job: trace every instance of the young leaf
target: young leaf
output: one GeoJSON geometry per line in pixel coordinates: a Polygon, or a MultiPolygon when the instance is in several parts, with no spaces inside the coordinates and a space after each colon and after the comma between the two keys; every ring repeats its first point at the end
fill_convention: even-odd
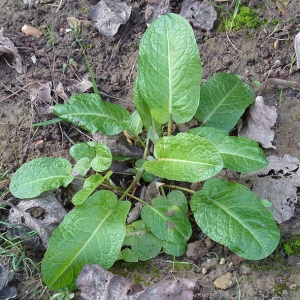
{"type": "Polygon", "coordinates": [[[123,244],[124,249],[121,252],[119,258],[124,260],[128,262],[136,262],[140,260],[143,261],[148,260],[155,257],[160,253],[162,246],[162,241],[153,235],[146,226],[142,219],[127,226],[126,235],[123,244]]]}
{"type": "Polygon", "coordinates": [[[82,143],[77,143],[71,146],[70,151],[70,155],[77,161],[78,161],[83,158],[87,157],[91,161],[96,155],[96,151],[94,145],[92,147],[89,143],[85,143],[81,142],[82,143]]]}
{"type": "Polygon", "coordinates": [[[141,133],[143,126],[143,124],[140,116],[138,112],[139,111],[134,111],[131,115],[130,122],[131,120],[130,125],[128,129],[130,130],[131,134],[132,133],[135,135],[137,135],[141,133]]]}
{"type": "Polygon", "coordinates": [[[84,204],[77,206],[67,215],[63,221],[54,231],[49,241],[49,246],[45,254],[42,264],[42,274],[45,282],[51,290],[56,290],[66,287],[70,290],[76,289],[75,281],[80,271],[85,264],[99,264],[108,269],[117,260],[126,232],[125,222],[130,206],[130,202],[126,201],[118,202],[114,193],[110,191],[98,191],[91,196],[84,204]]]}
{"type": "Polygon", "coordinates": [[[189,130],[189,133],[198,135],[204,138],[213,144],[222,156],[224,163],[224,167],[239,172],[252,172],[258,170],[267,166],[268,162],[264,155],[263,150],[259,147],[258,143],[252,140],[245,137],[240,137],[230,136],[224,131],[211,127],[200,127],[189,130]]]}
{"type": "Polygon", "coordinates": [[[133,98],[134,96],[134,103],[137,110],[139,114],[143,124],[148,132],[150,140],[155,144],[158,139],[158,138],[162,136],[162,128],[161,124],[159,124],[152,118],[151,113],[149,107],[142,98],[139,92],[138,86],[137,83],[137,78],[134,85],[133,98]]]}
{"type": "Polygon", "coordinates": [[[247,107],[254,102],[254,93],[250,86],[240,81],[237,76],[226,73],[217,73],[203,84],[201,88],[200,99],[199,106],[195,115],[196,119],[206,125],[229,131],[235,126],[247,107]]]}
{"type": "Polygon", "coordinates": [[[116,104],[103,102],[100,96],[96,94],[78,94],[72,96],[66,104],[58,104],[53,108],[54,113],[64,120],[65,120],[92,133],[100,130],[103,134],[110,135],[115,135],[129,127],[130,121],[130,114],[126,109],[116,104]]]}
{"type": "Polygon", "coordinates": [[[179,256],[183,255],[186,251],[187,247],[187,243],[186,242],[182,243],[175,243],[164,241],[163,244],[163,252],[170,255],[175,256],[179,256]]]}
{"type": "Polygon", "coordinates": [[[83,188],[72,197],[72,203],[75,205],[81,205],[95,190],[104,179],[105,178],[98,174],[94,174],[85,179],[83,186],[83,188]]]}
{"type": "Polygon", "coordinates": [[[110,166],[112,162],[112,155],[110,150],[106,145],[101,143],[97,143],[95,147],[96,152],[96,156],[91,162],[91,166],[94,170],[98,172],[102,172],[108,169],[110,166]]]}
{"type": "MultiPolygon", "coordinates": [[[[191,225],[186,215],[177,205],[173,205],[169,200],[162,198],[154,198],[152,201],[152,206],[144,206],[141,211],[141,216],[146,225],[154,235],[163,241],[168,242],[175,244],[186,244],[186,242],[190,237],[192,233],[191,225]]],[[[166,253],[172,255],[178,255],[178,253],[166,253]]],[[[180,255],[184,254],[184,250],[180,255]]]]}
{"type": "Polygon", "coordinates": [[[171,180],[192,182],[196,182],[204,180],[214,176],[223,169],[223,161],[221,155],[213,145],[204,139],[198,136],[185,133],[180,133],[175,136],[162,137],[156,144],[154,150],[154,154],[157,160],[148,161],[144,163],[144,169],[153,173],[158,176],[171,180]]]}
{"type": "Polygon", "coordinates": [[[88,157],[84,157],[80,159],[79,159],[74,166],[72,170],[72,175],[77,176],[85,176],[90,169],[91,168],[90,159],[88,157]]]}
{"type": "Polygon", "coordinates": [[[202,70],[198,47],[190,24],[181,16],[174,14],[167,14],[157,19],[151,24],[142,37],[140,44],[140,51],[138,61],[138,74],[137,83],[140,95],[149,107],[153,118],[160,124],[168,122],[171,118],[178,123],[183,123],[189,121],[194,115],[199,103],[200,89],[202,70]]]}
{"type": "Polygon", "coordinates": [[[61,186],[65,187],[73,181],[74,177],[71,173],[72,167],[69,161],[65,159],[61,158],[51,158],[38,158],[31,161],[21,166],[14,174],[11,180],[9,188],[11,193],[18,198],[33,198],[39,195],[45,191],[54,190],[61,186]]]}
{"type": "Polygon", "coordinates": [[[192,211],[194,212],[195,220],[204,233],[217,242],[227,246],[231,251],[244,258],[250,260],[259,260],[264,258],[271,254],[277,246],[280,238],[280,233],[276,223],[271,215],[258,198],[258,197],[244,186],[234,182],[228,182],[224,180],[214,178],[206,181],[202,189],[194,194],[190,203],[192,211]]]}

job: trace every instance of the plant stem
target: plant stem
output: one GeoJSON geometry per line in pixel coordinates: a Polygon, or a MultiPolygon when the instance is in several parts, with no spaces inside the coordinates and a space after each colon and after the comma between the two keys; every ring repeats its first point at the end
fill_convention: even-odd
{"type": "Polygon", "coordinates": [[[166,187],[174,189],[183,191],[184,192],[190,193],[191,194],[195,194],[196,192],[190,189],[181,187],[178,186],[165,184],[165,185],[162,186],[165,187],[166,187]]]}
{"type": "Polygon", "coordinates": [[[142,169],[140,169],[134,178],[134,179],[127,189],[125,191],[121,196],[119,199],[119,201],[121,201],[127,196],[129,192],[137,183],[141,178],[144,172],[144,170],[142,169]]]}
{"type": "Polygon", "coordinates": [[[91,79],[93,86],[94,92],[95,94],[99,94],[95,79],[95,78],[89,63],[85,50],[79,39],[76,38],[76,41],[79,45],[82,51],[85,58],[85,59],[87,66],[91,79]]]}

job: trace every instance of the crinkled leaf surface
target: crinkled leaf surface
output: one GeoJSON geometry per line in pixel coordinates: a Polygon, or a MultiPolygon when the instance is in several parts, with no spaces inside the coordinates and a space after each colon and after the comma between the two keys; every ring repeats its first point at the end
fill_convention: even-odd
{"type": "MultiPolygon", "coordinates": [[[[152,206],[144,206],[141,211],[141,216],[146,225],[155,236],[164,241],[169,242],[175,244],[184,244],[190,237],[192,233],[191,225],[186,215],[177,205],[173,205],[169,200],[162,198],[154,198],[152,201],[152,206]]],[[[178,254],[172,253],[166,253],[172,255],[176,255],[178,254]]],[[[181,256],[184,252],[180,254],[181,256]]]]}
{"type": "Polygon", "coordinates": [[[49,242],[49,246],[42,263],[42,274],[45,282],[50,289],[55,290],[66,287],[70,290],[76,289],[75,281],[80,271],[85,264],[99,264],[108,269],[117,260],[126,232],[125,222],[127,214],[130,208],[130,202],[125,201],[118,202],[115,194],[110,191],[100,191],[95,193],[86,200],[84,204],[77,206],[67,215],[63,221],[54,231],[49,242]]]}
{"type": "Polygon", "coordinates": [[[53,108],[54,113],[64,120],[65,120],[92,133],[99,131],[107,135],[113,135],[117,134],[128,127],[130,123],[130,114],[126,109],[116,104],[103,102],[100,96],[96,94],[77,94],[72,96],[66,104],[58,104],[53,108]]]}
{"type": "Polygon", "coordinates": [[[276,223],[269,212],[254,193],[253,193],[244,186],[234,182],[228,182],[224,180],[214,178],[206,181],[202,189],[194,194],[190,202],[191,208],[194,213],[195,220],[202,230],[213,240],[226,246],[232,251],[242,257],[251,260],[259,260],[264,258],[271,254],[277,246],[280,238],[280,233],[276,223]]]}
{"type": "Polygon", "coordinates": [[[70,151],[70,155],[77,161],[78,161],[83,158],[87,157],[91,161],[96,156],[95,143],[92,144],[92,145],[88,143],[84,143],[80,142],[82,143],[77,143],[71,146],[70,151]]]}
{"type": "Polygon", "coordinates": [[[250,139],[232,136],[228,136],[226,132],[219,129],[214,128],[210,127],[200,127],[189,130],[189,133],[198,135],[206,139],[213,144],[222,156],[224,163],[224,167],[225,167],[238,172],[252,172],[265,167],[268,165],[268,162],[264,155],[263,151],[256,142],[250,139]]]}
{"type": "Polygon", "coordinates": [[[200,99],[199,106],[195,115],[196,119],[206,125],[229,131],[235,126],[247,107],[254,102],[254,93],[250,86],[240,81],[238,77],[234,75],[226,73],[217,73],[203,84],[201,88],[200,99]]]}
{"type": "Polygon", "coordinates": [[[140,45],[140,50],[138,62],[138,77],[137,82],[139,93],[150,109],[152,117],[160,124],[167,123],[171,117],[176,123],[183,123],[189,121],[194,115],[199,103],[200,87],[202,72],[201,64],[198,47],[190,24],[181,16],[174,14],[167,14],[155,20],[148,28],[142,37],[140,45]]]}
{"type": "Polygon", "coordinates": [[[186,133],[180,133],[175,136],[163,137],[156,144],[154,150],[155,160],[144,162],[144,168],[158,176],[171,180],[194,182],[201,181],[214,176],[223,169],[223,161],[221,155],[213,145],[201,137],[186,133]]]}
{"type": "Polygon", "coordinates": [[[79,205],[83,203],[95,190],[101,182],[103,182],[104,179],[105,178],[98,174],[94,174],[85,179],[82,190],[81,190],[75,194],[72,198],[72,203],[75,205],[79,205]]]}
{"type": "Polygon", "coordinates": [[[169,200],[171,204],[176,205],[185,213],[187,214],[188,212],[188,205],[187,200],[183,192],[178,190],[173,190],[175,191],[171,191],[167,196],[168,201],[169,200]]]}
{"type": "Polygon", "coordinates": [[[95,147],[96,152],[96,156],[91,162],[91,166],[94,170],[98,172],[102,172],[108,169],[110,166],[112,162],[112,155],[110,150],[106,145],[101,143],[97,143],[95,147]]]}
{"type": "Polygon", "coordinates": [[[124,249],[121,251],[119,259],[122,259],[128,262],[136,262],[139,260],[143,261],[148,260],[155,257],[160,253],[162,246],[162,241],[153,235],[146,226],[142,219],[127,226],[126,235],[123,244],[124,249]]]}
{"type": "Polygon", "coordinates": [[[74,177],[71,173],[72,166],[68,160],[61,158],[49,158],[38,158],[31,161],[21,166],[14,174],[11,180],[9,188],[11,192],[15,197],[20,198],[33,198],[41,194],[42,192],[50,190],[54,190],[61,186],[66,187],[69,183],[73,181],[74,177]]]}

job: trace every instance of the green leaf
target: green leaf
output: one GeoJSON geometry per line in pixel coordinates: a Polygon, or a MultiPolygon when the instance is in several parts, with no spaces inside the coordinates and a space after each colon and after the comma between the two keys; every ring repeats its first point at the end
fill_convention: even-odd
{"type": "Polygon", "coordinates": [[[167,196],[167,198],[171,204],[176,205],[186,214],[188,213],[188,205],[187,200],[183,192],[182,191],[174,190],[175,191],[171,191],[167,196]]]}
{"type": "Polygon", "coordinates": [[[201,137],[186,133],[180,133],[175,136],[162,137],[156,144],[154,150],[154,154],[157,160],[148,161],[144,163],[144,168],[158,176],[171,180],[192,182],[196,182],[204,180],[214,176],[223,169],[223,161],[221,155],[213,145],[201,137]]]}
{"type": "Polygon", "coordinates": [[[163,246],[163,251],[167,254],[174,256],[180,256],[184,254],[185,254],[187,248],[187,244],[186,242],[182,243],[173,243],[164,241],[163,246]]]}
{"type": "Polygon", "coordinates": [[[91,146],[89,143],[85,143],[81,142],[82,143],[77,143],[71,146],[70,151],[70,155],[77,161],[78,161],[83,158],[87,157],[91,161],[96,155],[96,151],[93,143],[91,146]]]}
{"type": "Polygon", "coordinates": [[[140,134],[143,128],[143,123],[139,114],[138,111],[135,111],[131,114],[130,119],[130,125],[128,129],[129,129],[130,133],[131,133],[137,136],[138,135],[140,134]]]}
{"type": "Polygon", "coordinates": [[[199,103],[200,89],[200,85],[202,74],[202,70],[199,52],[192,28],[188,22],[181,16],[174,14],[167,14],[155,20],[149,27],[143,35],[140,44],[140,51],[138,61],[138,74],[137,83],[140,95],[149,107],[153,118],[160,124],[167,123],[171,117],[176,123],[183,123],[189,121],[194,115],[199,103]]]}
{"type": "Polygon", "coordinates": [[[134,96],[134,103],[136,108],[145,127],[148,132],[150,140],[155,144],[158,138],[162,136],[162,128],[161,124],[159,124],[152,118],[151,113],[149,107],[146,103],[142,98],[139,92],[138,86],[137,83],[137,78],[134,85],[133,98],[134,96]]]}
{"type": "Polygon", "coordinates": [[[83,186],[83,188],[72,197],[72,203],[75,205],[79,205],[83,203],[95,190],[99,185],[101,183],[104,181],[104,177],[98,174],[94,174],[96,175],[92,175],[85,179],[83,186]]]}
{"type": "Polygon", "coordinates": [[[195,115],[196,119],[206,125],[229,131],[235,126],[247,107],[254,102],[254,93],[250,86],[240,81],[237,76],[226,73],[217,73],[203,84],[201,88],[199,107],[195,115]]]}
{"type": "Polygon", "coordinates": [[[37,158],[21,166],[14,174],[11,180],[9,188],[11,193],[18,198],[32,198],[36,197],[45,191],[54,190],[61,186],[65,187],[73,181],[74,177],[71,173],[72,166],[68,160],[61,158],[37,158]]]}
{"type": "Polygon", "coordinates": [[[205,233],[212,239],[228,247],[231,251],[244,258],[250,260],[259,260],[264,258],[271,254],[277,247],[280,237],[280,233],[276,223],[269,212],[264,206],[257,196],[244,186],[234,182],[228,182],[224,180],[214,178],[206,181],[202,189],[194,194],[190,202],[191,208],[194,213],[195,220],[202,230],[205,233]]]}
{"type": "Polygon", "coordinates": [[[110,135],[114,135],[126,129],[130,123],[130,114],[126,109],[116,104],[103,102],[100,96],[96,94],[78,94],[70,97],[69,101],[65,104],[57,104],[54,108],[54,113],[64,120],[65,120],[92,133],[100,130],[103,134],[110,135]]]}
{"type": "Polygon", "coordinates": [[[84,157],[80,159],[79,159],[75,165],[74,166],[72,170],[72,175],[77,176],[85,176],[90,169],[91,168],[90,159],[88,157],[84,157]]]}
{"type": "Polygon", "coordinates": [[[91,196],[81,205],[77,206],[65,217],[63,221],[54,231],[49,241],[49,245],[44,257],[42,264],[42,272],[43,278],[46,284],[51,290],[67,287],[69,291],[77,289],[75,282],[80,271],[85,264],[100,264],[106,269],[110,268],[117,259],[126,233],[125,221],[130,207],[130,202],[126,201],[118,202],[114,193],[110,191],[98,191],[91,196]]]}
{"type": "Polygon", "coordinates": [[[230,136],[224,131],[211,127],[201,127],[189,130],[189,133],[198,135],[204,138],[213,144],[222,156],[224,163],[224,167],[239,172],[252,172],[258,170],[267,166],[268,162],[264,155],[263,150],[259,147],[258,143],[252,140],[245,137],[240,137],[230,136]]]}
{"type": "Polygon", "coordinates": [[[63,120],[60,118],[53,118],[53,119],[42,122],[32,124],[32,127],[45,126],[57,123],[63,120]]]}
{"type": "Polygon", "coordinates": [[[102,172],[106,170],[111,166],[112,160],[112,155],[110,150],[106,145],[101,143],[97,143],[95,147],[96,152],[96,156],[91,162],[91,166],[94,170],[98,172],[102,172]]]}
{"type": "Polygon", "coordinates": [[[145,261],[155,257],[160,253],[162,246],[162,241],[153,235],[146,226],[142,219],[127,226],[126,235],[123,244],[123,249],[120,254],[119,259],[122,259],[128,262],[137,262],[138,260],[145,261]]]}
{"type": "MultiPolygon", "coordinates": [[[[141,217],[145,224],[156,237],[163,241],[168,242],[175,244],[186,244],[186,242],[190,237],[192,233],[191,225],[186,215],[177,205],[173,205],[169,200],[162,198],[154,198],[152,201],[152,206],[144,206],[141,211],[141,217]]],[[[177,253],[167,253],[173,255],[177,255],[177,253]]],[[[180,255],[184,254],[183,251],[180,255]]]]}

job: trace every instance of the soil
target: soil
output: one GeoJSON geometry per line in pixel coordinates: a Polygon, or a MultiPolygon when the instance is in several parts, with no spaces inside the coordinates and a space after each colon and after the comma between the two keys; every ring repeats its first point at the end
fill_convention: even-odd
{"type": "MultiPolygon", "coordinates": [[[[82,45],[88,46],[87,56],[96,80],[99,91],[105,101],[121,104],[128,109],[132,109],[132,90],[135,77],[139,41],[147,27],[144,18],[146,0],[130,0],[124,1],[133,8],[127,25],[122,25],[114,38],[105,37],[91,26],[82,26],[80,32],[76,35],[65,32],[69,28],[67,17],[73,17],[88,21],[91,8],[98,0],[50,0],[38,1],[29,9],[22,1],[10,0],[2,0],[0,11],[0,24],[4,29],[4,35],[13,41],[27,70],[23,74],[19,74],[11,67],[12,56],[0,56],[0,161],[2,171],[15,172],[19,166],[32,159],[45,156],[70,158],[68,151],[73,143],[90,139],[87,133],[65,122],[32,128],[32,124],[47,120],[42,110],[63,101],[56,89],[60,82],[70,97],[70,86],[78,85],[79,81],[89,73],[83,53],[75,39],[80,37],[82,45]],[[33,98],[29,88],[33,82],[44,82],[52,82],[51,100],[47,103],[43,99],[33,98]],[[21,27],[25,24],[44,27],[45,34],[38,38],[21,33],[21,27]],[[49,33],[51,24],[54,32],[49,33]],[[50,40],[53,35],[54,43],[50,40]]],[[[223,246],[213,243],[209,248],[206,243],[204,255],[195,261],[190,261],[185,257],[177,258],[177,262],[192,262],[192,264],[171,264],[173,258],[162,255],[146,263],[130,264],[119,262],[113,267],[113,271],[131,279],[146,286],[168,278],[196,278],[201,280],[202,289],[196,299],[300,299],[300,257],[286,255],[281,244],[270,257],[262,261],[245,261],[233,254],[223,246]],[[216,288],[213,282],[227,272],[231,273],[235,279],[232,286],[225,290],[216,288]]],[[[257,29],[242,29],[236,32],[220,32],[216,28],[210,32],[199,29],[193,29],[199,46],[204,70],[203,79],[207,79],[217,72],[229,72],[241,76],[243,80],[253,86],[255,81],[264,82],[267,78],[272,77],[300,82],[300,74],[296,67],[294,59],[294,37],[300,29],[300,6],[298,0],[290,0],[286,7],[279,9],[274,0],[250,0],[241,2],[257,12],[263,23],[257,29]]],[[[268,86],[265,90],[255,93],[263,96],[266,104],[278,107],[278,116],[274,144],[277,148],[266,153],[281,156],[287,154],[300,158],[300,91],[274,86],[268,86]]],[[[29,277],[20,270],[12,281],[18,288],[18,299],[47,299],[50,292],[39,292],[29,287],[38,277],[37,273],[29,277]]],[[[280,226],[283,240],[300,234],[300,217],[296,216],[280,226]]],[[[213,1],[217,5],[233,11],[235,5],[230,2],[213,1]]],[[[43,252],[31,250],[27,254],[38,263],[43,252]]],[[[217,8],[219,18],[214,24],[222,23],[221,10],[217,8]]],[[[199,232],[198,238],[205,240],[205,236],[199,232]]]]}

